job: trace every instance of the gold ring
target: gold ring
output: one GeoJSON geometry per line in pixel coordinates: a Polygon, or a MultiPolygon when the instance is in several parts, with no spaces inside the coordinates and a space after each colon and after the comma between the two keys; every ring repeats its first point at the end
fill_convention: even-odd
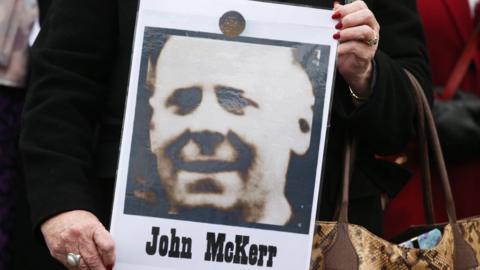
{"type": "Polygon", "coordinates": [[[366,44],[370,46],[374,46],[378,44],[379,39],[377,38],[372,38],[374,39],[370,39],[366,41],[366,44]]]}

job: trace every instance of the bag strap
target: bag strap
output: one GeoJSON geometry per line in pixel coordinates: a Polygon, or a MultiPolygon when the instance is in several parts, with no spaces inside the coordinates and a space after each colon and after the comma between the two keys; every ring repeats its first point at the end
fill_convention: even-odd
{"type": "Polygon", "coordinates": [[[344,156],[344,161],[342,180],[342,186],[338,218],[338,222],[343,223],[348,223],[348,211],[350,183],[351,178],[353,171],[355,160],[356,140],[349,134],[351,133],[347,132],[346,137],[344,156]]]}
{"type": "Polygon", "coordinates": [[[452,229],[454,239],[454,262],[453,269],[475,269],[478,265],[474,251],[463,238],[460,227],[457,223],[457,219],[453,197],[441,148],[432,112],[430,110],[428,101],[423,91],[421,86],[417,80],[409,71],[405,70],[405,71],[411,82],[414,89],[414,94],[417,105],[420,104],[423,108],[418,113],[423,113],[426,124],[426,130],[429,136],[426,142],[430,142],[429,146],[433,150],[434,158],[440,177],[447,215],[452,229]]]}
{"type": "Polygon", "coordinates": [[[344,160],[341,196],[337,203],[337,209],[339,209],[338,220],[335,231],[336,231],[334,240],[332,244],[324,254],[324,269],[359,269],[359,259],[350,237],[348,227],[348,214],[349,192],[349,187],[354,161],[356,144],[354,138],[349,135],[349,132],[346,132],[346,138],[344,156],[344,160]]]}
{"type": "Polygon", "coordinates": [[[475,55],[476,51],[478,47],[478,43],[480,28],[480,21],[475,27],[473,32],[469,38],[465,47],[450,76],[447,82],[443,92],[438,97],[443,100],[448,100],[452,99],[461,82],[464,77],[467,70],[468,65],[473,59],[475,55]]]}
{"type": "MultiPolygon", "coordinates": [[[[441,148],[432,113],[429,107],[428,101],[423,91],[421,86],[417,80],[409,71],[405,70],[408,77],[412,84],[417,108],[417,115],[419,122],[419,131],[420,157],[422,161],[421,167],[423,172],[423,181],[425,181],[423,185],[430,197],[427,209],[430,211],[433,220],[433,205],[431,201],[430,166],[428,150],[429,148],[433,150],[434,157],[434,161],[439,172],[443,194],[445,201],[445,207],[450,225],[457,222],[457,218],[454,201],[441,148]],[[425,134],[428,134],[428,139],[425,134]]],[[[348,223],[349,186],[353,170],[356,144],[355,140],[347,131],[346,138],[344,157],[341,197],[338,203],[339,213],[338,222],[343,223],[348,223]]]]}
{"type": "MultiPolygon", "coordinates": [[[[428,155],[428,148],[430,148],[434,155],[434,161],[439,174],[442,187],[442,194],[445,200],[445,207],[449,222],[450,224],[456,223],[457,219],[454,201],[448,178],[447,172],[436,128],[430,108],[426,97],[418,81],[409,71],[405,70],[406,73],[411,82],[414,89],[414,95],[417,105],[422,111],[417,113],[423,113],[423,116],[419,114],[419,119],[423,118],[426,123],[426,133],[429,137],[425,141],[427,145],[427,151],[424,155],[428,155]]],[[[419,149],[422,152],[426,149],[419,149]]]]}
{"type": "MultiPolygon", "coordinates": [[[[453,269],[460,270],[472,269],[478,266],[474,251],[466,242],[463,238],[457,220],[452,193],[450,187],[435,125],[429,105],[421,86],[414,76],[406,70],[405,71],[413,86],[415,99],[418,108],[417,113],[419,119],[423,119],[424,132],[430,137],[423,136],[426,147],[420,147],[428,156],[428,146],[431,147],[435,156],[435,161],[440,172],[443,194],[445,198],[446,210],[453,233],[454,257],[454,262],[453,269]],[[428,145],[428,141],[433,142],[428,145]]],[[[349,193],[349,187],[353,169],[356,146],[355,138],[351,136],[349,132],[346,132],[346,137],[342,183],[341,198],[338,202],[339,211],[338,222],[336,226],[336,235],[333,243],[325,253],[325,269],[358,269],[360,261],[353,246],[348,230],[348,215],[349,193]]]]}
{"type": "Polygon", "coordinates": [[[430,160],[427,139],[426,135],[425,118],[424,105],[416,100],[417,116],[416,122],[417,126],[418,151],[420,167],[421,175],[421,179],[424,211],[425,223],[428,225],[433,225],[435,222],[435,218],[433,204],[432,188],[431,181],[430,160]]]}

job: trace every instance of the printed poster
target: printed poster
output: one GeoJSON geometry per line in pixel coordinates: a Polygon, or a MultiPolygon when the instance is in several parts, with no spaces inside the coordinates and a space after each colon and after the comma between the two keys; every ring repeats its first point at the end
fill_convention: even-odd
{"type": "Polygon", "coordinates": [[[116,243],[116,269],[305,269],[309,267],[315,216],[319,194],[335,67],[336,42],[332,37],[335,23],[330,17],[331,11],[306,7],[244,0],[141,0],[139,6],[133,51],[129,86],[112,218],[111,231],[116,243]],[[233,13],[240,18],[240,35],[222,34],[222,16],[233,13]]]}

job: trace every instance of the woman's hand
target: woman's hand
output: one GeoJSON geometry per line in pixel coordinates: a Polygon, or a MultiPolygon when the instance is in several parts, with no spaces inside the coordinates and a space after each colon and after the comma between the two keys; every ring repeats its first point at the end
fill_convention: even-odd
{"type": "Polygon", "coordinates": [[[51,218],[42,224],[41,230],[51,255],[62,263],[69,269],[85,269],[100,270],[111,269],[115,261],[114,241],[109,233],[95,216],[90,212],[79,210],[65,212],[51,218]],[[77,268],[68,264],[67,259],[68,253],[74,253],[81,256],[80,263],[77,268]]]}
{"type": "Polygon", "coordinates": [[[370,86],[373,73],[373,58],[378,47],[379,31],[380,27],[374,15],[364,2],[360,0],[349,4],[343,5],[336,3],[334,5],[333,19],[338,19],[339,21],[336,27],[339,31],[332,36],[339,41],[338,51],[337,66],[338,70],[354,92],[358,97],[365,98],[371,94],[371,90],[370,86]]]}

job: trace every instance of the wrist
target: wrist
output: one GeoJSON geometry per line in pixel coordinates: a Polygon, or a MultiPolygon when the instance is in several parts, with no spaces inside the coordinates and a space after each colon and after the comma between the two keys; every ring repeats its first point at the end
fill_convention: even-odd
{"type": "Polygon", "coordinates": [[[349,89],[352,100],[355,104],[359,104],[367,101],[373,92],[374,87],[376,79],[376,67],[375,62],[373,59],[368,66],[365,73],[364,73],[357,78],[357,80],[353,80],[351,84],[349,84],[349,89]]]}
{"type": "Polygon", "coordinates": [[[367,101],[370,95],[370,94],[364,96],[357,94],[349,85],[350,96],[351,94],[352,101],[354,101],[354,103],[362,103],[367,101]]]}
{"type": "Polygon", "coordinates": [[[363,97],[368,97],[371,93],[371,81],[373,70],[373,65],[371,61],[370,61],[365,70],[365,72],[358,74],[355,76],[356,78],[352,80],[349,84],[349,85],[354,93],[358,96],[363,97]]]}

